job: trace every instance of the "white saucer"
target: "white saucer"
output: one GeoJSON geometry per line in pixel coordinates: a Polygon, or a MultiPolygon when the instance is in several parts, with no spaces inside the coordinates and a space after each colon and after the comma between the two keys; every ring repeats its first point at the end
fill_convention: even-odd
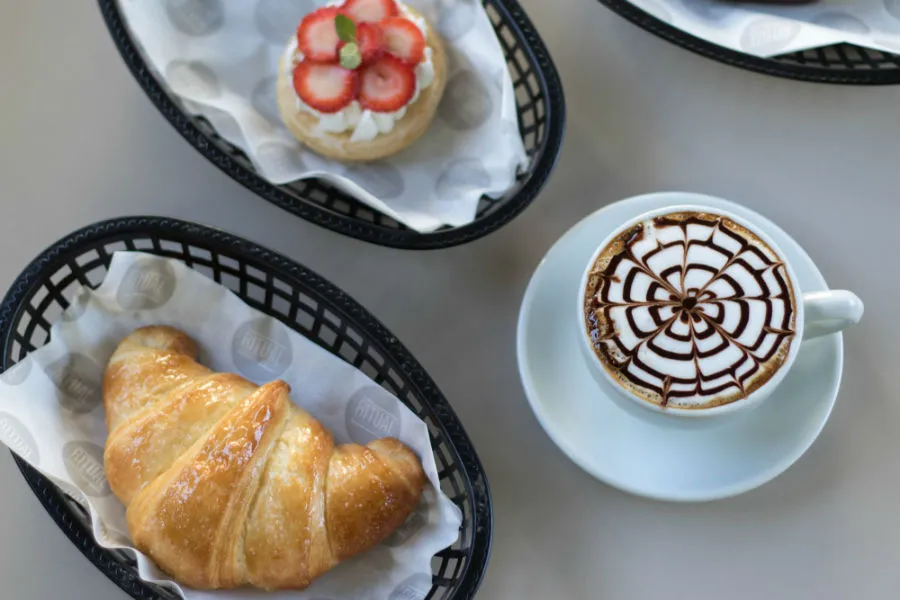
{"type": "Polygon", "coordinates": [[[658,193],[619,201],[588,216],[563,235],[540,262],[525,292],[517,328],[517,359],[522,382],[533,411],[552,440],[581,468],[605,483],[637,495],[668,501],[706,501],[730,497],[754,489],[784,472],[812,445],[827,421],[836,400],[842,372],[843,344],[840,333],[803,343],[794,366],[776,392],[762,406],[731,422],[704,429],[661,428],[624,411],[600,390],[587,369],[577,343],[577,323],[572,314],[581,274],[597,245],[620,224],[644,212],[669,205],[696,204],[725,209],[752,222],[772,237],[793,267],[803,293],[828,289],[827,284],[809,256],[790,236],[764,217],[739,205],[713,197],[683,193],[658,193]]]}

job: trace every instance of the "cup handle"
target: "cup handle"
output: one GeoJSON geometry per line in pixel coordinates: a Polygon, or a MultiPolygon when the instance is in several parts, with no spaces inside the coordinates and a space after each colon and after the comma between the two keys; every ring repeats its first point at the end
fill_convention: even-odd
{"type": "Polygon", "coordinates": [[[842,290],[831,290],[804,294],[803,298],[805,318],[803,340],[811,339],[838,332],[849,326],[859,322],[864,312],[864,305],[860,298],[850,291],[842,290]]]}

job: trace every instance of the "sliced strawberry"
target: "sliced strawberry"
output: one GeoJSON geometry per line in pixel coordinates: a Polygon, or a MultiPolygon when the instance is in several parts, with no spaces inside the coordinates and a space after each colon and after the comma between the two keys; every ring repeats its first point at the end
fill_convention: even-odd
{"type": "Polygon", "coordinates": [[[375,112],[394,112],[405,106],[412,98],[415,92],[416,80],[413,68],[394,56],[385,55],[378,61],[363,68],[360,78],[359,100],[362,107],[375,112]]]}
{"type": "Polygon", "coordinates": [[[386,46],[386,52],[413,66],[417,65],[423,58],[426,45],[425,39],[420,29],[411,21],[401,17],[392,17],[384,20],[380,25],[384,34],[386,46]]]}
{"type": "Polygon", "coordinates": [[[385,40],[383,32],[379,25],[372,23],[361,23],[357,29],[357,38],[362,58],[363,64],[370,64],[379,60],[382,56],[385,50],[385,40]]]}
{"type": "Polygon", "coordinates": [[[356,97],[359,87],[359,76],[357,71],[349,70],[335,64],[323,64],[305,60],[295,67],[293,75],[293,82],[294,88],[300,99],[310,107],[322,113],[335,113],[350,104],[356,97]]]}
{"type": "Polygon", "coordinates": [[[395,16],[399,14],[398,6],[394,0],[348,0],[340,10],[346,14],[354,20],[357,24],[366,23],[377,23],[386,18],[395,16]]]}
{"type": "MultiPolygon", "coordinates": [[[[383,33],[379,25],[372,23],[362,23],[357,27],[356,42],[360,52],[361,60],[361,64],[371,64],[378,61],[383,55],[385,51],[385,42],[383,33]]],[[[340,42],[339,47],[339,51],[347,44],[340,42]]]]}
{"type": "Polygon", "coordinates": [[[318,9],[304,17],[297,31],[298,47],[307,60],[318,62],[336,62],[338,58],[338,49],[340,41],[336,30],[335,19],[340,12],[338,8],[332,7],[318,9]]]}

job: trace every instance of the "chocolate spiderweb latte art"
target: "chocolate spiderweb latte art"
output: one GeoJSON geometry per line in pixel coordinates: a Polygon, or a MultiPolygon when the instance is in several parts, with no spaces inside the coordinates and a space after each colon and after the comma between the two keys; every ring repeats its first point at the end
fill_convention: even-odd
{"type": "Polygon", "coordinates": [[[584,294],[585,325],[593,347],[607,372],[627,391],[656,406],[686,409],[706,409],[740,400],[766,383],[786,361],[795,335],[796,308],[793,288],[785,264],[761,238],[725,216],[698,212],[678,212],[650,218],[622,232],[600,252],[589,273],[584,294]]]}

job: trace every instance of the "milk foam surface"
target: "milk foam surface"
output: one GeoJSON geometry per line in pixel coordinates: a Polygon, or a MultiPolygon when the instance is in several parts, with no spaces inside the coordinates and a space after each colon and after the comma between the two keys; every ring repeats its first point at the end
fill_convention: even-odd
{"type": "Polygon", "coordinates": [[[662,406],[702,409],[738,401],[767,382],[787,358],[795,333],[795,298],[786,268],[780,258],[756,235],[725,217],[703,213],[687,212],[653,217],[618,236],[599,256],[593,267],[585,293],[585,323],[596,353],[606,369],[622,386],[646,400],[662,406]]]}

